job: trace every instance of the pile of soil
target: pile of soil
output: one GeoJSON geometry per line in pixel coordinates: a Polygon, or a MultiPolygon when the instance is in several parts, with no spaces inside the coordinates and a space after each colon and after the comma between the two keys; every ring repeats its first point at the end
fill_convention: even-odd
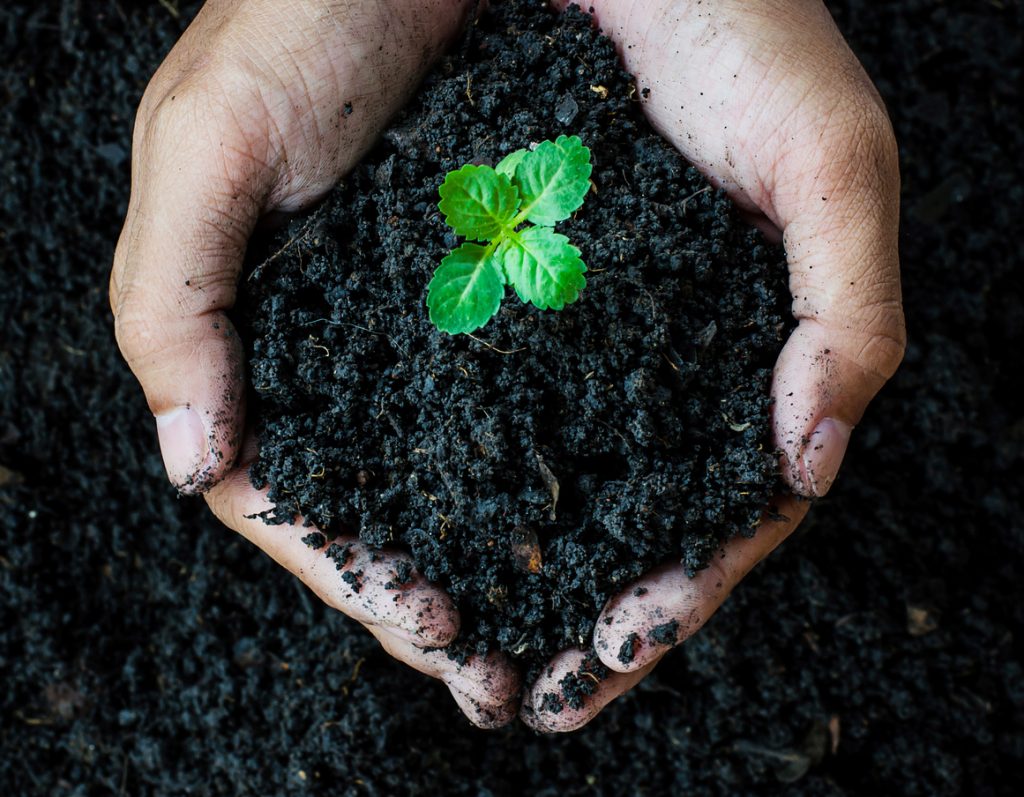
{"type": "Polygon", "coordinates": [[[248,277],[237,311],[248,347],[260,452],[251,474],[277,504],[275,522],[302,517],[330,535],[354,532],[372,546],[396,546],[410,551],[418,570],[450,593],[461,611],[463,632],[453,651],[500,649],[537,667],[568,646],[589,646],[594,622],[607,599],[654,566],[672,558],[695,572],[731,535],[751,534],[779,483],[768,412],[771,373],[784,339],[789,298],[784,254],[771,247],[643,119],[639,88],[620,66],[613,46],[577,8],[559,15],[520,0],[493,4],[428,78],[422,90],[370,153],[314,215],[292,222],[248,277]],[[558,228],[581,249],[589,269],[582,299],[559,312],[542,312],[513,299],[473,337],[442,334],[426,318],[426,287],[436,266],[458,242],[437,211],[438,188],[447,172],[469,162],[495,164],[508,152],[561,135],[579,135],[592,152],[594,188],[580,211],[558,228]]]}
{"type": "Polygon", "coordinates": [[[1024,672],[1019,651],[1024,624],[1019,578],[1024,566],[1024,427],[1019,376],[1024,326],[1019,210],[1024,204],[1024,106],[1020,90],[1024,10],[1016,3],[949,3],[942,0],[833,0],[829,6],[889,105],[902,149],[904,289],[911,344],[905,364],[859,425],[839,480],[793,538],[748,577],[706,627],[582,731],[569,737],[537,738],[519,726],[483,734],[462,719],[444,687],[389,659],[359,625],[321,606],[291,575],[210,518],[201,501],[179,500],[166,482],[146,404],[115,349],[105,281],[127,200],[131,118],[145,83],[197,6],[168,0],[15,0],[0,7],[0,275],[0,794],[130,794],[419,795],[769,795],[954,797],[1024,792],[1024,672]]]}

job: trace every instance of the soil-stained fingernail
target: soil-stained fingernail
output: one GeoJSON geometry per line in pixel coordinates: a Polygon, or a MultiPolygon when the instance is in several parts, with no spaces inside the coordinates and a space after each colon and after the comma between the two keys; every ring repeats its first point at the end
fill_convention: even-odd
{"type": "Polygon", "coordinates": [[[832,418],[825,418],[818,424],[804,448],[803,460],[804,470],[811,494],[816,497],[824,497],[833,484],[846,451],[852,430],[851,426],[840,420],[832,418]]]}
{"type": "Polygon", "coordinates": [[[209,448],[207,432],[199,413],[190,407],[182,406],[168,412],[155,416],[160,447],[165,467],[169,479],[182,493],[193,493],[202,491],[203,481],[203,474],[209,454],[209,448]]]}

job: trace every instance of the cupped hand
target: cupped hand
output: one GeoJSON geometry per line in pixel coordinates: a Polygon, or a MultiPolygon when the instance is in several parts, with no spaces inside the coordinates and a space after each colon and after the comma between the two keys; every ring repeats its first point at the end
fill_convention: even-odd
{"type": "Polygon", "coordinates": [[[249,484],[244,460],[244,365],[241,345],[226,312],[233,304],[246,245],[259,220],[271,213],[296,211],[325,194],[361,157],[465,19],[473,0],[377,0],[371,3],[324,0],[209,0],[152,79],[138,110],[133,143],[131,196],[111,275],[110,296],[120,349],[142,386],[154,418],[169,480],[184,494],[204,493],[214,513],[298,576],[328,604],[366,625],[388,652],[421,671],[444,680],[469,718],[481,726],[501,725],[516,716],[518,683],[514,669],[501,657],[472,658],[460,666],[435,649],[457,636],[460,619],[449,597],[417,576],[403,585],[395,577],[400,555],[373,555],[353,539],[328,541],[314,549],[302,541],[312,530],[303,526],[270,527],[254,516],[268,508],[267,499],[249,484]]]}
{"type": "MultiPolygon", "coordinates": [[[[898,265],[899,176],[896,144],[882,101],[820,0],[589,0],[598,25],[615,40],[627,69],[636,76],[649,120],[662,135],[729,195],[764,233],[785,243],[795,328],[780,354],[773,376],[773,426],[784,478],[796,497],[824,497],[834,481],[851,435],[865,408],[902,360],[905,338],[898,265]]],[[[640,681],[670,648],[684,641],[707,621],[741,579],[791,533],[807,511],[807,502],[791,495],[782,496],[751,539],[737,538],[692,579],[679,564],[662,565],[608,603],[596,625],[593,646],[612,673],[578,709],[565,705],[555,712],[545,695],[559,693],[558,682],[579,665],[580,651],[563,651],[526,691],[521,716],[527,724],[541,731],[570,731],[586,723],[608,703],[640,681]]]]}

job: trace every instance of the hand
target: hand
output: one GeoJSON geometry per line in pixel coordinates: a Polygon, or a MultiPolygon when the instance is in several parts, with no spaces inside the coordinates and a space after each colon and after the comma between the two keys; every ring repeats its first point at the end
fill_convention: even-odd
{"type": "MultiPolygon", "coordinates": [[[[769,237],[785,241],[796,326],[778,359],[773,380],[775,443],[782,452],[782,472],[793,492],[808,499],[824,496],[834,481],[852,431],[866,407],[903,358],[905,339],[898,268],[899,177],[896,145],[882,101],[819,0],[631,0],[590,0],[599,26],[617,42],[626,67],[651,94],[644,100],[647,116],[660,133],[729,195],[769,237]]],[[[522,718],[539,731],[568,731],[579,727],[650,672],[667,650],[697,632],[745,575],[789,535],[807,511],[807,504],[787,495],[776,504],[784,520],[764,520],[753,539],[736,538],[693,580],[676,563],[659,567],[608,603],[596,625],[594,644],[601,661],[613,672],[581,708],[555,713],[541,709],[543,695],[558,692],[558,681],[578,666],[582,652],[564,651],[525,694],[522,718]],[[627,639],[636,639],[634,658],[623,663],[618,654],[627,639]],[[647,634],[657,625],[671,630],[668,641],[653,642],[647,634]],[[646,594],[634,595],[635,586],[646,587],[646,594]]]]}
{"type": "Polygon", "coordinates": [[[391,655],[445,682],[471,720],[482,726],[498,726],[515,717],[518,679],[508,662],[496,655],[456,665],[442,653],[423,650],[448,644],[458,633],[459,618],[450,598],[415,575],[409,584],[394,586],[394,571],[402,556],[374,557],[353,538],[343,570],[358,574],[358,591],[341,579],[336,560],[302,542],[312,528],[267,526],[254,515],[268,508],[266,497],[252,488],[239,457],[244,437],[244,365],[240,341],[225,313],[233,304],[246,244],[260,218],[271,213],[296,211],[322,196],[358,161],[464,20],[472,0],[377,0],[374,4],[323,0],[210,0],[156,73],[141,102],[134,131],[131,196],[111,275],[110,296],[119,347],[141,384],[155,419],[168,478],[185,494],[204,493],[213,513],[293,572],[330,605],[364,624],[391,655]]]}

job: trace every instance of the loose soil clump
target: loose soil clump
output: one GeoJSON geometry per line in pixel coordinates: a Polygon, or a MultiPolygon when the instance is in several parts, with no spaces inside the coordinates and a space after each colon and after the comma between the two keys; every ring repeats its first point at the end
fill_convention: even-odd
{"type": "Polygon", "coordinates": [[[695,572],[730,536],[751,534],[778,485],[776,458],[771,446],[769,392],[771,370],[786,334],[786,272],[783,255],[743,222],[723,194],[715,191],[643,120],[641,88],[622,69],[612,45],[578,9],[559,16],[525,2],[504,2],[487,12],[432,75],[380,144],[312,216],[294,221],[248,275],[240,311],[248,342],[261,454],[251,474],[278,505],[267,519],[275,523],[301,516],[328,534],[357,533],[368,544],[408,549],[421,573],[450,592],[464,617],[457,653],[499,649],[535,665],[566,646],[589,644],[596,616],[607,599],[656,564],[674,558],[695,572]],[[559,227],[581,250],[589,269],[582,299],[560,312],[541,312],[513,301],[473,337],[441,334],[429,323],[424,302],[427,283],[440,259],[458,243],[437,212],[438,187],[448,171],[468,162],[494,164],[513,150],[562,135],[578,135],[593,152],[593,189],[581,211],[559,227]]]}

